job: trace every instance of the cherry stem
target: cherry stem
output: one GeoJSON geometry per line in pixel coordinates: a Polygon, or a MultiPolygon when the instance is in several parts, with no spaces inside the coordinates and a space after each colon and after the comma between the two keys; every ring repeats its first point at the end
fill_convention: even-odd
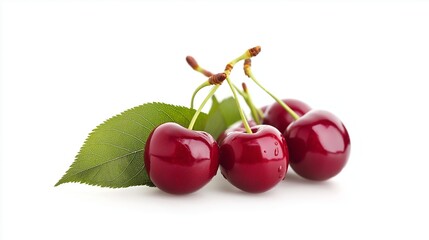
{"type": "MultiPolygon", "coordinates": [[[[230,82],[229,76],[235,64],[243,60],[249,59],[254,56],[258,55],[261,50],[261,46],[256,46],[248,50],[240,56],[228,63],[223,73],[216,74],[214,75],[210,72],[200,67],[196,61],[192,56],[187,56],[186,59],[187,62],[194,70],[203,74],[209,78],[208,80],[199,86],[197,88],[194,92],[191,99],[191,108],[193,108],[194,102],[195,97],[198,92],[203,88],[210,85],[215,85],[207,96],[203,101],[199,108],[194,115],[189,125],[188,129],[192,130],[198,116],[207,102],[214,94],[224,80],[226,79],[235,99],[236,103],[238,109],[245,128],[248,133],[252,133],[243,111],[238,100],[237,94],[234,88],[235,86],[230,82]]],[[[240,90],[239,92],[243,97],[253,113],[255,111],[255,107],[252,102],[248,102],[249,98],[247,93],[242,93],[240,90]]],[[[255,122],[260,119],[255,118],[255,122]]]]}
{"type": "Polygon", "coordinates": [[[201,85],[196,88],[192,95],[191,99],[191,103],[190,108],[193,109],[194,107],[194,100],[196,95],[201,89],[210,85],[212,85],[207,81],[205,81],[205,82],[201,84],[201,85]]]}
{"type": "MultiPolygon", "coordinates": [[[[258,111],[258,110],[255,105],[254,105],[249,93],[243,87],[243,91],[240,89],[234,84],[233,85],[235,89],[243,98],[251,111],[252,117],[257,125],[261,124],[260,119],[264,118],[263,117],[262,112],[258,111]]],[[[245,84],[244,82],[243,84],[245,84]]]]}
{"type": "MultiPolygon", "coordinates": [[[[241,118],[244,126],[247,132],[251,135],[252,131],[249,125],[242,109],[239,102],[236,91],[234,87],[234,86],[229,78],[229,76],[235,64],[236,64],[240,61],[247,59],[249,59],[259,54],[261,50],[261,46],[257,46],[247,50],[240,56],[236,58],[227,64],[224,71],[225,77],[232,92],[241,118]]],[[[243,94],[240,95],[244,96],[243,94]]]]}
{"type": "Polygon", "coordinates": [[[247,51],[240,56],[228,63],[225,68],[225,74],[226,74],[228,78],[235,64],[242,60],[249,59],[252,57],[257,56],[261,50],[261,46],[257,46],[250,49],[246,50],[247,51]]]}
{"type": "Polygon", "coordinates": [[[205,82],[198,87],[197,88],[194,92],[191,98],[191,108],[193,108],[194,99],[196,94],[203,88],[210,85],[221,85],[225,79],[226,78],[226,74],[224,73],[219,73],[217,74],[211,75],[206,82],[205,82]]]}
{"type": "Polygon", "coordinates": [[[243,82],[242,84],[244,96],[245,101],[249,107],[251,111],[252,117],[257,125],[258,125],[261,123],[260,120],[262,118],[260,115],[260,114],[254,104],[250,94],[248,91],[247,85],[243,82]]]}
{"type": "MultiPolygon", "coordinates": [[[[196,71],[210,78],[213,74],[200,66],[199,65],[195,59],[191,56],[187,56],[186,59],[186,61],[191,68],[196,71]]],[[[201,89],[210,85],[211,85],[209,81],[206,81],[196,88],[192,95],[191,99],[191,103],[190,108],[193,109],[194,107],[194,100],[196,95],[201,89]]]]}
{"type": "MultiPolygon", "coordinates": [[[[239,88],[233,83],[232,82],[233,86],[238,94],[242,96],[242,97],[245,101],[251,111],[252,117],[252,118],[254,117],[253,112],[253,110],[254,106],[250,105],[253,103],[249,102],[248,95],[248,94],[243,91],[239,88]]],[[[259,124],[256,120],[254,121],[258,124],[259,124]]]]}
{"type": "Polygon", "coordinates": [[[238,87],[233,83],[232,82],[233,86],[239,95],[241,95],[244,99],[245,97],[244,92],[238,87]]]}
{"type": "Polygon", "coordinates": [[[192,130],[198,117],[202,110],[205,105],[210,98],[214,95],[216,91],[220,86],[221,85],[214,85],[209,93],[203,101],[191,120],[191,121],[188,128],[190,130],[192,130]]]}
{"type": "Polygon", "coordinates": [[[229,78],[230,77],[226,77],[227,82],[232,92],[241,118],[245,129],[246,129],[246,132],[250,134],[252,133],[252,131],[248,123],[244,113],[240,105],[235,88],[234,87],[229,78]]]}
{"type": "Polygon", "coordinates": [[[207,77],[209,77],[213,75],[212,73],[201,67],[199,65],[195,59],[191,56],[187,56],[186,59],[187,62],[190,67],[196,71],[201,73],[207,77]]]}
{"type": "Polygon", "coordinates": [[[294,119],[295,120],[299,119],[299,116],[286,104],[280,99],[278,98],[261,85],[256,79],[253,74],[249,65],[249,67],[246,68],[246,75],[250,78],[264,91],[269,95],[286,110],[294,119]]]}

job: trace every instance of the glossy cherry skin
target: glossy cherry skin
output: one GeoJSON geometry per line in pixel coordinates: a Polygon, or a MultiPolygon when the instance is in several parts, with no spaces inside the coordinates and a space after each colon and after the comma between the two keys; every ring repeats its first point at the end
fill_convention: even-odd
{"type": "Polygon", "coordinates": [[[253,134],[246,133],[245,130],[232,132],[227,135],[220,145],[220,167],[222,175],[234,186],[244,191],[254,193],[264,192],[272,188],[284,178],[287,171],[289,158],[287,146],[284,138],[280,132],[272,126],[264,125],[258,125],[251,128],[253,134]]]}
{"type": "Polygon", "coordinates": [[[319,110],[311,110],[293,123],[287,129],[285,135],[289,149],[290,157],[290,165],[297,174],[307,179],[320,181],[330,179],[339,173],[347,163],[350,153],[351,146],[350,142],[350,138],[346,128],[340,120],[330,112],[319,110]]]}
{"type": "MultiPolygon", "coordinates": [[[[235,122],[233,125],[234,126],[227,129],[220,134],[217,139],[217,142],[220,144],[225,138],[229,133],[238,131],[240,132],[244,132],[245,130],[243,123],[241,122],[237,127],[235,122]]],[[[256,126],[257,125],[254,120],[249,120],[248,123],[250,127],[256,126]]]]}
{"type": "MultiPolygon", "coordinates": [[[[294,120],[294,118],[278,103],[276,102],[269,106],[266,110],[264,115],[263,124],[265,124],[273,126],[283,133],[287,128],[294,120]]],[[[293,99],[283,99],[282,101],[288,105],[299,117],[311,110],[311,108],[305,103],[299,100],[293,99]]]]}
{"type": "Polygon", "coordinates": [[[164,191],[173,194],[186,194],[196,191],[205,185],[216,175],[219,163],[219,152],[218,145],[211,135],[205,132],[189,130],[175,123],[165,123],[154,129],[148,138],[145,149],[145,159],[144,159],[146,170],[151,180],[155,186],[164,191]]]}

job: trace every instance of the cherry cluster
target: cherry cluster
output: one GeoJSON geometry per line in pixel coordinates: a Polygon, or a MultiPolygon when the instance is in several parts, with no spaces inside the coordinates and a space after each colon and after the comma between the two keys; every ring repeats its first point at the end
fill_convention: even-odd
{"type": "Polygon", "coordinates": [[[198,190],[208,183],[216,174],[219,167],[223,176],[234,186],[244,191],[254,193],[264,192],[272,188],[284,179],[289,165],[299,175],[309,180],[320,181],[332,178],[342,170],[347,162],[350,152],[350,138],[344,125],[336,116],[329,112],[320,110],[313,110],[304,102],[294,99],[279,99],[264,88],[256,79],[251,70],[251,58],[259,54],[261,48],[257,46],[248,50],[243,54],[226,65],[225,72],[214,74],[200,67],[193,57],[188,56],[186,60],[193,69],[205,75],[209,78],[196,89],[192,97],[191,104],[192,109],[196,93],[204,87],[212,86],[212,89],[195,113],[188,128],[183,127],[175,123],[165,123],[155,128],[151,133],[146,143],[144,160],[147,172],[151,180],[159,189],[172,194],[187,194],[198,190]],[[227,129],[216,140],[207,132],[192,130],[196,120],[203,107],[225,80],[229,85],[242,120],[241,125],[227,129]],[[244,73],[276,101],[272,105],[259,108],[255,107],[244,82],[242,90],[233,84],[229,77],[234,65],[240,61],[244,61],[244,73]],[[250,108],[253,120],[247,120],[237,98],[239,93],[250,108]]]}

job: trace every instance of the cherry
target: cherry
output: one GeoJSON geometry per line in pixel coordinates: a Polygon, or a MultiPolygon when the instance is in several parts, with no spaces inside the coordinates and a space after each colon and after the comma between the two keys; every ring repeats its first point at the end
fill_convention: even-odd
{"type": "Polygon", "coordinates": [[[258,125],[251,128],[252,133],[246,133],[246,129],[229,133],[222,142],[219,149],[220,155],[219,161],[222,175],[232,184],[236,187],[244,191],[254,193],[258,193],[266,191],[272,188],[284,178],[288,167],[288,149],[284,138],[280,132],[272,126],[264,125],[258,125]]]}
{"type": "Polygon", "coordinates": [[[217,143],[211,135],[205,132],[192,130],[198,117],[207,101],[212,98],[222,82],[227,76],[223,73],[213,75],[207,73],[211,75],[207,81],[200,86],[205,86],[206,84],[213,85],[209,93],[195,112],[191,120],[187,129],[175,123],[164,123],[154,129],[151,133],[146,143],[144,158],[146,169],[149,177],[155,186],[166,192],[174,194],[184,194],[193,192],[199,189],[209,182],[216,174],[219,164],[219,148],[217,143]],[[211,82],[214,78],[217,82],[211,82]]]}
{"type": "MultiPolygon", "coordinates": [[[[296,120],[278,103],[276,102],[269,106],[266,110],[264,115],[263,124],[267,124],[276,127],[279,131],[283,133],[291,123],[296,120]]],[[[293,99],[283,99],[282,101],[286,104],[300,117],[312,109],[305,103],[299,100],[293,99]]]]}
{"type": "Polygon", "coordinates": [[[290,165],[297,174],[308,179],[322,181],[333,177],[341,171],[347,162],[351,148],[349,135],[343,123],[335,116],[327,111],[317,110],[311,110],[290,125],[285,132],[285,136],[288,144],[290,156],[290,165]]]}
{"type": "Polygon", "coordinates": [[[211,135],[205,132],[189,130],[175,123],[165,123],[154,129],[148,138],[145,149],[145,157],[144,161],[147,172],[152,182],[160,189],[166,192],[174,194],[186,194],[196,191],[208,183],[216,174],[218,167],[218,157],[219,153],[217,144],[211,135]]]}

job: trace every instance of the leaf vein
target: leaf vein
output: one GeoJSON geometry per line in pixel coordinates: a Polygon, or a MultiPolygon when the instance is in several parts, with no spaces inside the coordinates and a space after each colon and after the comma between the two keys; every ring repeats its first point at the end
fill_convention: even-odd
{"type": "Polygon", "coordinates": [[[91,181],[95,181],[94,180],[101,170],[102,168],[101,166],[96,173],[91,179],[91,181]]]}
{"type": "Polygon", "coordinates": [[[130,182],[130,181],[136,177],[145,169],[145,166],[144,163],[137,173],[125,182],[126,183],[130,182]]]}
{"type": "Polygon", "coordinates": [[[86,146],[92,146],[101,145],[105,145],[112,146],[119,149],[124,150],[128,152],[133,151],[129,149],[115,144],[106,142],[100,142],[98,143],[87,143],[86,146]]]}
{"type": "Polygon", "coordinates": [[[129,121],[132,122],[133,122],[142,127],[148,131],[150,132],[152,130],[148,128],[148,127],[141,123],[133,119],[129,118],[123,117],[124,119],[129,121]]]}
{"type": "Polygon", "coordinates": [[[133,158],[131,160],[120,174],[114,178],[110,180],[107,180],[107,182],[112,182],[116,180],[125,173],[125,172],[135,159],[136,159],[137,154],[136,152],[133,156],[133,158]]]}
{"type": "Polygon", "coordinates": [[[69,178],[87,171],[94,169],[94,168],[102,166],[111,162],[113,162],[122,158],[124,158],[133,154],[135,154],[139,152],[144,151],[144,149],[140,149],[135,151],[134,151],[108,160],[104,162],[100,163],[86,169],[84,169],[75,173],[72,174],[66,178],[65,179],[69,178]]]}
{"type": "Polygon", "coordinates": [[[136,136],[126,132],[120,130],[115,128],[111,128],[109,129],[97,129],[98,132],[102,132],[106,131],[104,132],[111,131],[115,131],[120,133],[131,137],[141,142],[141,143],[145,143],[146,142],[136,136]]]}
{"type": "Polygon", "coordinates": [[[179,114],[185,119],[189,122],[191,121],[191,119],[187,117],[181,112],[174,108],[172,108],[172,110],[179,114]]]}
{"type": "Polygon", "coordinates": [[[145,117],[142,115],[136,112],[132,112],[129,114],[134,114],[142,118],[151,125],[152,125],[153,128],[157,127],[150,121],[145,117]]]}
{"type": "Polygon", "coordinates": [[[168,117],[172,122],[175,122],[175,120],[168,114],[163,110],[161,109],[157,109],[157,111],[162,113],[168,117]]]}

